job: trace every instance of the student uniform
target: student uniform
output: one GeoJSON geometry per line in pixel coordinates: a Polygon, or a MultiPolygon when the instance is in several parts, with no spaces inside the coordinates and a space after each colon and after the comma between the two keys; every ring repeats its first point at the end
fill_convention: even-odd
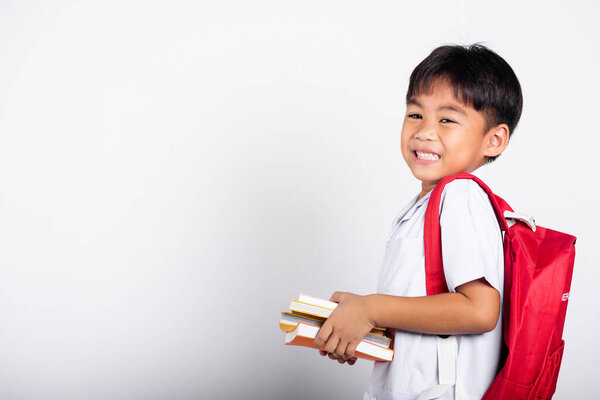
{"type": "MultiPolygon", "coordinates": [[[[440,221],[444,271],[449,290],[454,293],[457,286],[482,278],[499,291],[502,299],[504,274],[502,235],[489,199],[483,190],[472,180],[457,180],[448,184],[443,191],[440,207],[440,221]]],[[[394,340],[395,355],[392,362],[375,362],[370,386],[362,399],[366,400],[401,400],[416,399],[421,392],[438,384],[437,337],[433,335],[396,330],[394,340]]],[[[419,200],[417,195],[396,217],[386,245],[386,249],[378,283],[378,293],[412,297],[426,295],[424,257],[424,220],[430,192],[419,200]]],[[[500,312],[500,318],[494,330],[483,334],[458,335],[457,383],[456,388],[466,399],[481,399],[497,373],[501,354],[502,322],[500,312]]],[[[445,400],[454,399],[454,388],[439,398],[445,400]]]]}

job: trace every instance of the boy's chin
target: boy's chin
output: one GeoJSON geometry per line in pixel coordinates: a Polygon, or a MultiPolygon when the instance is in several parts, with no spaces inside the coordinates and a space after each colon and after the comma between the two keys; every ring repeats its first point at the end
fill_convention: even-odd
{"type": "Polygon", "coordinates": [[[461,173],[470,173],[477,168],[467,169],[462,169],[453,171],[448,169],[440,170],[434,170],[433,168],[425,169],[418,168],[414,168],[410,170],[412,171],[413,176],[425,184],[436,184],[442,179],[447,176],[453,175],[461,173]]]}
{"type": "Polygon", "coordinates": [[[442,174],[429,172],[427,173],[420,171],[412,171],[413,175],[416,179],[420,180],[423,184],[436,184],[445,176],[442,174]]]}

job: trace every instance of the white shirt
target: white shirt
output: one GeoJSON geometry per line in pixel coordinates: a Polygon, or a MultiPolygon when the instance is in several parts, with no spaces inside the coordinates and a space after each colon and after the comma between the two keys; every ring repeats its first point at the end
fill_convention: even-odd
{"type": "MultiPolygon", "coordinates": [[[[443,192],[440,207],[440,222],[444,271],[449,290],[453,292],[462,284],[482,278],[499,291],[502,299],[504,274],[502,236],[499,226],[487,194],[472,180],[456,180],[446,185],[443,192]]],[[[372,378],[364,399],[391,400],[416,399],[421,392],[438,384],[436,336],[432,335],[396,330],[393,362],[375,362],[372,378]]],[[[424,219],[430,193],[419,200],[415,197],[394,220],[393,227],[387,242],[384,259],[378,282],[378,293],[412,297],[426,295],[424,258],[424,219]]],[[[457,384],[469,399],[481,399],[498,371],[501,352],[502,324],[500,312],[500,318],[494,330],[484,334],[458,335],[458,361],[457,384]]],[[[446,400],[455,398],[452,390],[440,398],[446,400]]]]}

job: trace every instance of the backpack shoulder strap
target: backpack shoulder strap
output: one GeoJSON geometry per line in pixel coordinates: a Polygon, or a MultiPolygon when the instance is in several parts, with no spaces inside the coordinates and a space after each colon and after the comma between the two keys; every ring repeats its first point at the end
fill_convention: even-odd
{"type": "Polygon", "coordinates": [[[441,197],[445,185],[457,179],[469,179],[475,181],[488,195],[502,231],[507,232],[508,226],[503,215],[504,210],[512,210],[504,200],[494,194],[489,187],[474,175],[466,173],[462,173],[444,177],[435,187],[431,193],[425,215],[424,238],[425,266],[427,295],[433,295],[449,292],[446,282],[443,268],[441,238],[439,219],[439,212],[441,197]]]}

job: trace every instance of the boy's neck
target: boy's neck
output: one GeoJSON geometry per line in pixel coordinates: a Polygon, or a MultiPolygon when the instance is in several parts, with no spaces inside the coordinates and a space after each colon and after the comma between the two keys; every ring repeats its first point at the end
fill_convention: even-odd
{"type": "MultiPolygon", "coordinates": [[[[439,181],[437,182],[431,182],[421,181],[422,183],[422,189],[417,201],[421,200],[425,195],[435,188],[435,187],[439,181]]],[[[465,172],[467,173],[474,174],[486,163],[483,163],[475,168],[465,172]]]]}
{"type": "Polygon", "coordinates": [[[436,186],[437,182],[436,183],[422,182],[422,190],[417,200],[418,201],[420,200],[436,186]]]}

